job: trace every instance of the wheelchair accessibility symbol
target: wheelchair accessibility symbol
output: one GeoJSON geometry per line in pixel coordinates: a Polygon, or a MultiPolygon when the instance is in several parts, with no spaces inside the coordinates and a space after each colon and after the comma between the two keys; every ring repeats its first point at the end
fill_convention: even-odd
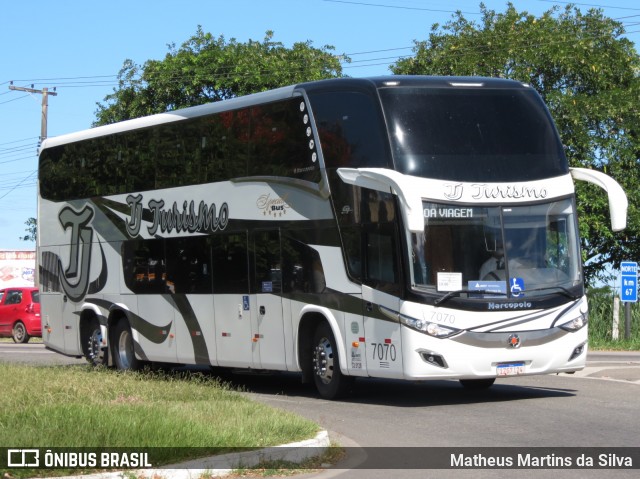
{"type": "Polygon", "coordinates": [[[513,277],[515,278],[511,278],[510,291],[513,297],[519,297],[523,294],[525,289],[524,280],[521,278],[517,278],[513,277]]]}

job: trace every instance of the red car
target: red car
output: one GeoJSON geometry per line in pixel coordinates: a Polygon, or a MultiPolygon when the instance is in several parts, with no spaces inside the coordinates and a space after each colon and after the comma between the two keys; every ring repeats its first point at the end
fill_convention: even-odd
{"type": "Polygon", "coordinates": [[[19,343],[27,343],[32,336],[37,337],[41,337],[41,322],[39,293],[38,288],[32,287],[16,287],[0,290],[0,337],[12,337],[14,342],[19,343]]]}

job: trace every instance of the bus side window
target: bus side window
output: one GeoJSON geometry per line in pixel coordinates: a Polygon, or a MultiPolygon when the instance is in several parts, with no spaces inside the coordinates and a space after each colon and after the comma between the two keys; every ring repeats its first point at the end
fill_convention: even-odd
{"type": "Polygon", "coordinates": [[[249,150],[248,146],[249,128],[249,113],[247,108],[242,110],[222,112],[218,115],[206,118],[203,132],[205,136],[200,139],[201,146],[206,152],[207,159],[205,160],[207,172],[210,181],[219,181],[231,178],[247,176],[247,165],[249,150]]]}
{"type": "Polygon", "coordinates": [[[247,294],[249,291],[249,282],[248,245],[246,233],[231,233],[227,234],[217,234],[212,237],[212,260],[213,290],[215,294],[231,293],[238,294],[242,293],[247,294]]]}
{"type": "Polygon", "coordinates": [[[123,273],[126,286],[134,293],[145,293],[143,294],[156,293],[158,294],[170,292],[167,286],[166,279],[165,239],[157,240],[130,240],[122,243],[122,249],[123,273]]]}
{"type": "Polygon", "coordinates": [[[354,279],[361,281],[362,279],[362,228],[359,226],[347,226],[341,228],[341,234],[343,243],[343,247],[347,263],[348,270],[354,279]]]}
{"type": "Polygon", "coordinates": [[[168,239],[166,244],[167,266],[167,282],[170,286],[171,292],[178,293],[203,294],[212,293],[210,251],[210,238],[204,237],[168,239]]]}
{"type": "Polygon", "coordinates": [[[256,231],[253,236],[253,251],[255,260],[254,265],[255,277],[254,288],[251,292],[264,293],[280,293],[282,288],[282,260],[280,252],[280,236],[278,230],[271,230],[267,231],[256,231]]]}
{"type": "Polygon", "coordinates": [[[283,253],[282,257],[283,263],[282,275],[283,285],[283,293],[289,293],[293,292],[302,293],[321,293],[325,291],[326,283],[323,266],[319,255],[317,251],[302,242],[283,235],[283,243],[282,241],[283,253]]]}
{"type": "Polygon", "coordinates": [[[292,177],[315,182],[320,180],[319,166],[315,152],[316,141],[312,136],[312,131],[306,111],[307,107],[300,96],[289,100],[251,107],[251,127],[250,150],[249,175],[292,177]],[[307,115],[306,124],[303,116],[307,115]]]}
{"type": "Polygon", "coordinates": [[[400,286],[399,277],[399,262],[398,258],[399,244],[399,236],[396,224],[397,217],[395,199],[391,194],[362,189],[362,220],[365,260],[365,283],[390,293],[397,293],[400,286]]]}

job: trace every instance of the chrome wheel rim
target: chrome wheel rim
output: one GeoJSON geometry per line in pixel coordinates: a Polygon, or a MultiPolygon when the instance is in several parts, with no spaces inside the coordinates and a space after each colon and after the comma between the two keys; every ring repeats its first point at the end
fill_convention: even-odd
{"type": "Polygon", "coordinates": [[[98,328],[94,329],[93,332],[88,341],[89,354],[91,358],[94,363],[101,363],[104,359],[104,350],[102,344],[103,339],[101,329],[99,326],[98,328]]]}
{"type": "Polygon", "coordinates": [[[334,358],[331,342],[326,338],[322,338],[316,348],[315,346],[313,360],[314,372],[319,379],[325,384],[327,384],[331,382],[333,375],[334,365],[333,356],[334,358]]]}
{"type": "Polygon", "coordinates": [[[131,367],[133,355],[133,342],[130,331],[122,331],[119,337],[118,342],[118,356],[120,365],[122,369],[130,369],[131,367]]]}

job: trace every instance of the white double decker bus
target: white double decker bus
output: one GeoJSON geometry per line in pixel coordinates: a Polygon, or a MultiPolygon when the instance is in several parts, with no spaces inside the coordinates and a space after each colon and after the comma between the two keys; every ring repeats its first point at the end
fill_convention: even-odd
{"type": "Polygon", "coordinates": [[[44,345],[66,355],[86,357],[89,362],[131,370],[153,362],[300,372],[304,381],[314,382],[321,396],[331,399],[347,393],[355,377],[399,378],[409,380],[458,379],[467,387],[489,387],[497,377],[578,371],[586,365],[588,312],[581,263],[573,179],[592,181],[608,190],[613,230],[625,228],[627,199],[617,182],[597,171],[569,168],[556,129],[540,97],[526,84],[494,78],[393,77],[370,79],[337,79],[308,83],[100,127],[46,140],[40,151],[38,243],[44,345]]]}

